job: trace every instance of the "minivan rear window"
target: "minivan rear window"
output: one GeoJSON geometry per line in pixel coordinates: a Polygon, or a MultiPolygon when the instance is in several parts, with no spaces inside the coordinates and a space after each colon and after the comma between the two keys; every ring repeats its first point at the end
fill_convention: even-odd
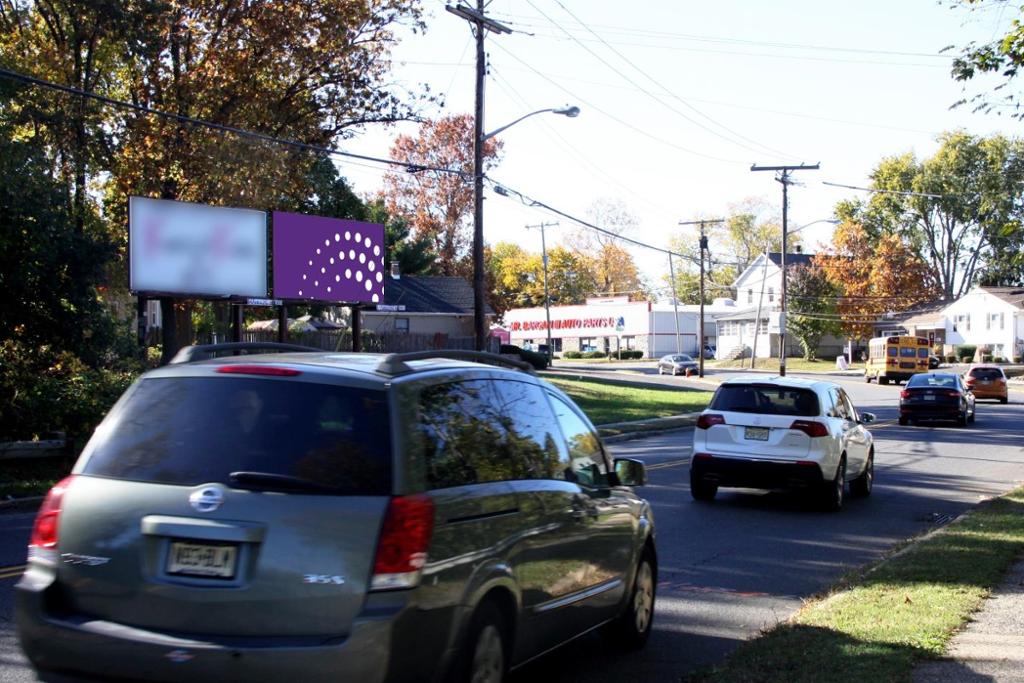
{"type": "Polygon", "coordinates": [[[815,416],[821,414],[817,395],[809,389],[776,386],[768,384],[723,384],[717,390],[710,406],[712,410],[721,411],[765,414],[770,415],[815,416]]]}
{"type": "Polygon", "coordinates": [[[187,486],[218,482],[232,487],[229,474],[240,470],[308,479],[340,494],[381,495],[391,492],[389,414],[385,392],[326,384],[227,377],[182,377],[142,379],[131,395],[106,420],[87,447],[84,474],[164,484],[187,486]]]}

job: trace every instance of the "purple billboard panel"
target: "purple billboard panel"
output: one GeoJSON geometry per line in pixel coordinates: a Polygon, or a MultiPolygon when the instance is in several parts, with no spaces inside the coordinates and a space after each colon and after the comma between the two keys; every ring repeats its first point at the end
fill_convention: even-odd
{"type": "Polygon", "coordinates": [[[317,301],[355,303],[378,303],[384,300],[384,229],[382,225],[284,212],[273,212],[273,297],[283,299],[303,299],[317,301]]]}

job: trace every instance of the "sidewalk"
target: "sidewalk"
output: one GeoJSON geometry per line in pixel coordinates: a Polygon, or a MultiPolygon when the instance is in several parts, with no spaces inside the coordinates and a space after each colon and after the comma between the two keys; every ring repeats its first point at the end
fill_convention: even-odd
{"type": "Polygon", "coordinates": [[[989,681],[1013,683],[1024,683],[1024,557],[1011,568],[991,599],[987,600],[965,629],[953,638],[946,656],[941,660],[923,662],[914,669],[912,680],[916,683],[974,682],[989,681]]]}

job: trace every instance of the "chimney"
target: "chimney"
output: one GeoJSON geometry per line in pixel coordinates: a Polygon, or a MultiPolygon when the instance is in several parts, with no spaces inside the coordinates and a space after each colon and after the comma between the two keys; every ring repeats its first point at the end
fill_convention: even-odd
{"type": "Polygon", "coordinates": [[[390,266],[390,272],[391,278],[396,280],[400,279],[400,266],[397,260],[392,260],[390,266]]]}

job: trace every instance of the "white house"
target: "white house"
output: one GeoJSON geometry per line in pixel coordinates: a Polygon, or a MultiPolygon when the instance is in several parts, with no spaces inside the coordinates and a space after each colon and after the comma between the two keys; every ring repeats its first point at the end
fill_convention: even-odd
{"type": "MultiPolygon", "coordinates": [[[[782,269],[782,254],[778,252],[761,253],[736,279],[732,285],[736,292],[737,312],[718,319],[718,358],[747,357],[753,354],[760,358],[772,357],[779,355],[779,314],[781,307],[782,269]],[[761,315],[755,332],[755,320],[759,309],[761,315]]],[[[824,337],[818,349],[818,357],[826,357],[842,353],[842,342],[832,337],[824,337]]],[[[786,255],[786,269],[812,264],[814,255],[801,253],[791,253],[786,255]]],[[[796,338],[790,334],[787,338],[787,355],[802,355],[803,350],[796,338]]]]}
{"type": "Polygon", "coordinates": [[[914,316],[903,323],[908,333],[921,336],[933,336],[937,343],[943,343],[945,353],[953,353],[956,346],[965,345],[974,345],[996,357],[1018,360],[1024,358],[1024,288],[978,286],[959,299],[932,314],[914,316]]]}

